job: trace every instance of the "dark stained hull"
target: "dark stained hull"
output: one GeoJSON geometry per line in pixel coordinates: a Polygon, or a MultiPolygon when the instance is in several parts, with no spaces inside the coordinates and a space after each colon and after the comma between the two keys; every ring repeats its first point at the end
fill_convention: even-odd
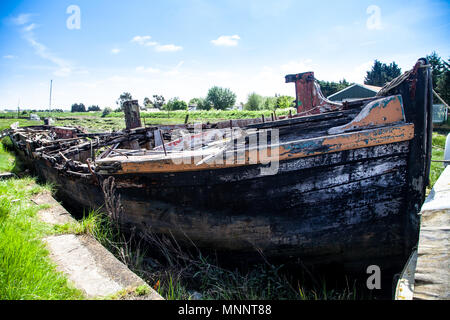
{"type": "MultiPolygon", "coordinates": [[[[174,236],[179,242],[194,243],[197,247],[231,253],[236,257],[250,260],[262,253],[267,258],[288,261],[300,260],[307,265],[336,263],[356,272],[364,272],[367,267],[374,264],[387,268],[401,269],[418,237],[418,213],[424,198],[428,176],[430,152],[430,75],[428,69],[422,68],[416,71],[413,96],[410,82],[386,89],[386,94],[400,94],[403,99],[405,120],[398,138],[375,143],[356,144],[351,148],[336,151],[322,148],[318,151],[301,149],[304,144],[295,144],[299,150],[290,147],[290,154],[280,160],[278,174],[265,176],[260,175],[262,164],[246,165],[219,168],[161,171],[127,171],[105,173],[99,170],[96,179],[89,175],[79,176],[68,175],[56,169],[50,161],[40,158],[33,161],[33,167],[40,177],[57,185],[60,198],[74,208],[97,208],[103,205],[104,199],[100,185],[103,180],[112,175],[124,209],[123,223],[144,232],[149,231],[174,236]],[[414,131],[410,137],[405,136],[409,129],[414,131]]],[[[297,124],[293,133],[313,139],[327,132],[329,128],[348,123],[345,111],[342,116],[324,122],[310,121],[304,125],[297,124]]],[[[356,137],[350,130],[347,137],[356,137]]]]}
{"type": "MultiPolygon", "coordinates": [[[[282,162],[278,175],[259,178],[259,166],[234,169],[222,169],[218,172],[204,171],[197,173],[116,175],[115,182],[124,209],[124,222],[130,227],[136,227],[141,231],[153,231],[159,233],[173,234],[175,238],[188,243],[187,237],[199,247],[246,256],[250,260],[257,259],[260,251],[268,258],[294,261],[299,258],[307,265],[337,263],[360,272],[369,263],[390,267],[400,265],[407,254],[406,239],[415,235],[407,234],[404,227],[407,222],[406,185],[409,141],[393,144],[353,150],[282,162]]],[[[90,180],[61,175],[44,161],[37,161],[35,168],[41,177],[56,184],[59,197],[71,207],[80,209],[80,203],[86,209],[99,207],[104,204],[101,188],[90,180]]]]}

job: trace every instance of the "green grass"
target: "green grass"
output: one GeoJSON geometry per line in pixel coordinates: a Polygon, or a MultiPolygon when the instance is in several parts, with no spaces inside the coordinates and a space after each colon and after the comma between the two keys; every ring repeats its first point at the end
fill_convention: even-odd
{"type": "MultiPolygon", "coordinates": [[[[216,122],[234,119],[261,118],[263,114],[266,119],[270,119],[273,111],[269,110],[252,111],[226,110],[212,110],[208,111],[181,111],[141,112],[141,120],[143,125],[178,124],[183,124],[188,113],[190,123],[199,122],[216,122]]],[[[43,121],[44,117],[52,117],[55,121],[55,125],[60,126],[80,126],[87,129],[91,132],[101,132],[113,130],[117,131],[125,128],[124,116],[123,112],[113,112],[104,118],[101,117],[102,112],[76,113],[66,112],[62,113],[54,112],[43,112],[37,113],[43,121]]],[[[36,122],[22,119],[18,120],[9,118],[10,119],[0,119],[0,130],[9,128],[10,124],[17,122],[22,126],[42,124],[42,121],[36,122]]],[[[289,110],[295,115],[296,109],[280,109],[276,110],[276,116],[285,116],[289,114],[289,110]]],[[[9,116],[16,116],[16,114],[10,114],[9,116]]]]}
{"type": "Polygon", "coordinates": [[[15,160],[14,156],[9,153],[6,149],[2,142],[1,144],[0,142],[0,172],[11,172],[13,169],[15,164],[15,160]]]}
{"type": "MultiPolygon", "coordinates": [[[[71,286],[63,274],[57,272],[55,265],[50,261],[47,250],[41,238],[54,233],[50,226],[40,221],[37,217],[37,212],[49,206],[47,205],[38,206],[29,200],[32,196],[44,191],[48,191],[50,187],[37,185],[33,178],[25,178],[0,181],[0,300],[48,300],[83,299],[83,294],[71,286]]],[[[6,151],[2,143],[0,143],[0,171],[10,171],[15,165],[13,156],[6,151]]]]}
{"type": "Polygon", "coordinates": [[[38,206],[30,202],[29,198],[34,194],[44,191],[43,187],[36,185],[33,179],[29,178],[0,181],[0,300],[50,300],[83,299],[82,293],[72,287],[61,273],[57,272],[55,266],[48,258],[48,252],[42,241],[43,237],[52,233],[51,228],[37,219],[37,212],[46,206],[38,206]]]}
{"type": "Polygon", "coordinates": [[[9,129],[11,125],[12,124],[18,122],[20,126],[32,126],[39,125],[43,124],[43,121],[33,121],[21,119],[0,119],[0,131],[5,129],[9,129]]]}
{"type": "Polygon", "coordinates": [[[88,215],[79,221],[68,223],[61,225],[55,225],[54,230],[59,234],[73,234],[77,235],[86,234],[90,234],[95,236],[97,233],[101,232],[100,227],[101,222],[102,224],[102,216],[95,211],[91,211],[88,215]]]}
{"type": "Polygon", "coordinates": [[[263,264],[255,265],[245,270],[223,268],[214,263],[210,263],[208,258],[200,256],[190,261],[189,265],[178,266],[178,268],[164,266],[160,272],[153,270],[153,274],[147,281],[154,284],[154,289],[167,300],[190,300],[200,293],[200,300],[353,300],[362,299],[368,296],[361,288],[356,288],[356,281],[351,288],[344,280],[339,284],[331,285],[325,280],[311,279],[312,275],[293,276],[281,270],[284,266],[280,265],[263,264]]]}
{"type": "MultiPolygon", "coordinates": [[[[433,132],[432,149],[432,160],[443,160],[444,158],[445,145],[446,139],[446,135],[435,132],[433,132]]],[[[432,162],[430,170],[430,184],[428,190],[431,190],[434,185],[444,170],[444,165],[440,162],[432,162]]]]}

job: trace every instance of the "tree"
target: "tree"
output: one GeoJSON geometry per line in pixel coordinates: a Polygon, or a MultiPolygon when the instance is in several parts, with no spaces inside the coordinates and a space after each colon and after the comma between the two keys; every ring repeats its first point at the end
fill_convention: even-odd
{"type": "Polygon", "coordinates": [[[94,111],[94,112],[101,111],[100,107],[97,105],[92,105],[90,106],[89,106],[88,110],[89,112],[94,111]]]}
{"type": "Polygon", "coordinates": [[[86,112],[86,109],[84,104],[82,103],[77,103],[73,104],[71,108],[71,112],[86,112]]]}
{"type": "Polygon", "coordinates": [[[283,108],[295,107],[295,98],[288,96],[278,96],[277,99],[276,104],[276,108],[280,108],[285,109],[283,108]]]}
{"type": "Polygon", "coordinates": [[[189,101],[189,105],[195,105],[198,110],[210,110],[212,107],[213,106],[204,99],[202,98],[194,98],[189,101]]]}
{"type": "Polygon", "coordinates": [[[147,108],[152,106],[153,104],[151,100],[147,97],[145,97],[143,103],[144,103],[144,107],[146,107],[147,108]]]}
{"type": "Polygon", "coordinates": [[[161,95],[153,95],[153,101],[152,103],[155,108],[160,109],[164,106],[165,100],[165,98],[161,95]]]}
{"type": "Polygon", "coordinates": [[[277,105],[277,97],[265,97],[263,103],[263,109],[268,110],[272,110],[276,109],[277,105]]]}
{"type": "Polygon", "coordinates": [[[123,109],[123,103],[127,101],[129,101],[133,99],[131,94],[127,92],[125,92],[121,94],[119,98],[116,102],[116,105],[117,103],[120,107],[122,111],[123,109]]]}
{"type": "Polygon", "coordinates": [[[170,111],[183,110],[187,110],[187,104],[186,102],[181,100],[177,97],[170,99],[166,106],[165,107],[166,110],[170,111]]]}
{"type": "Polygon", "coordinates": [[[111,113],[112,111],[112,109],[108,107],[104,108],[104,109],[101,117],[105,117],[111,113]]]}
{"type": "Polygon", "coordinates": [[[438,81],[445,71],[445,67],[444,63],[445,63],[438,54],[434,51],[431,54],[426,56],[426,58],[431,65],[432,67],[432,73],[433,89],[435,90],[437,89],[438,81]]]}
{"type": "Polygon", "coordinates": [[[258,110],[262,109],[263,103],[263,97],[255,93],[251,93],[248,97],[248,101],[247,102],[244,106],[245,110],[249,110],[251,111],[258,110]]]}
{"type": "Polygon", "coordinates": [[[450,59],[449,57],[448,62],[443,61],[443,69],[442,73],[437,81],[437,90],[436,90],[442,99],[448,104],[450,104],[450,59]]]}
{"type": "Polygon", "coordinates": [[[377,60],[375,60],[374,64],[371,70],[367,72],[364,83],[368,85],[380,86],[382,87],[395,78],[401,75],[401,70],[395,62],[388,65],[377,60]]]}
{"type": "Polygon", "coordinates": [[[192,98],[189,102],[190,107],[191,105],[194,106],[192,105],[198,106],[198,105],[203,103],[204,101],[204,99],[202,98],[192,98]]]}
{"type": "Polygon", "coordinates": [[[351,84],[344,79],[338,82],[334,82],[322,81],[318,80],[321,90],[324,96],[327,97],[344,89],[351,85],[351,84]]]}
{"type": "Polygon", "coordinates": [[[228,108],[233,107],[236,101],[236,94],[231,91],[231,90],[227,88],[222,88],[217,86],[213,86],[215,87],[210,88],[206,97],[205,101],[216,109],[220,110],[224,110],[228,108]]]}

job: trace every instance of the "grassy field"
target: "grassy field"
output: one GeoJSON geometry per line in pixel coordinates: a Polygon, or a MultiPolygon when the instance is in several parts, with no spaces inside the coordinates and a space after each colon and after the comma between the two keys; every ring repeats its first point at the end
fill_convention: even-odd
{"type": "MultiPolygon", "coordinates": [[[[266,119],[271,118],[272,111],[268,110],[255,111],[221,110],[213,110],[209,111],[194,111],[148,112],[141,112],[142,124],[150,125],[167,124],[183,124],[188,114],[190,123],[199,122],[216,122],[233,119],[261,118],[263,114],[266,119]]],[[[56,121],[54,125],[63,126],[80,126],[85,128],[92,132],[99,132],[104,131],[117,130],[125,128],[124,116],[122,112],[114,112],[102,118],[102,112],[73,113],[67,112],[62,113],[56,112],[38,112],[37,114],[43,119],[46,117],[51,117],[56,121]]],[[[1,115],[8,118],[0,119],[0,130],[9,126],[8,123],[12,123],[18,121],[22,125],[31,125],[42,122],[36,122],[23,119],[15,120],[9,117],[17,117],[16,113],[1,115]]],[[[287,116],[289,112],[296,113],[295,109],[280,109],[276,111],[276,116],[287,116]]]]}
{"type": "MultiPolygon", "coordinates": [[[[442,161],[444,158],[445,145],[446,139],[446,135],[435,132],[433,134],[433,140],[432,145],[433,143],[432,154],[432,160],[438,160],[442,161]]],[[[439,162],[431,162],[430,179],[430,184],[429,188],[431,189],[439,177],[442,173],[444,169],[443,163],[439,162]]]]}

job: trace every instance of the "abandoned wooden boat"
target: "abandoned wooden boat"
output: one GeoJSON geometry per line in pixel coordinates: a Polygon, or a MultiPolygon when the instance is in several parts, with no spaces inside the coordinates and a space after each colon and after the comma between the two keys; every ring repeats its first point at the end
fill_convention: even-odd
{"type": "MultiPolygon", "coordinates": [[[[56,184],[59,196],[67,205],[77,208],[99,208],[105,203],[104,182],[112,176],[123,207],[123,223],[138,229],[173,235],[179,242],[194,243],[197,247],[227,252],[249,259],[258,252],[270,258],[292,261],[299,259],[306,264],[336,263],[356,272],[364,272],[369,264],[401,270],[417,240],[419,223],[417,215],[424,199],[430,165],[432,88],[430,67],[425,59],[420,59],[413,69],[388,84],[376,97],[341,103],[331,103],[322,96],[312,73],[286,76],[286,82],[296,82],[298,116],[274,121],[257,120],[242,122],[242,128],[224,133],[224,125],[209,126],[221,130],[213,133],[201,131],[182,135],[177,129],[190,129],[185,126],[165,128],[157,127],[135,128],[108,134],[87,134],[73,128],[60,128],[45,126],[12,129],[9,134],[17,150],[41,178],[56,184]]],[[[238,121],[232,121],[228,127],[239,127],[238,121]]]]}

